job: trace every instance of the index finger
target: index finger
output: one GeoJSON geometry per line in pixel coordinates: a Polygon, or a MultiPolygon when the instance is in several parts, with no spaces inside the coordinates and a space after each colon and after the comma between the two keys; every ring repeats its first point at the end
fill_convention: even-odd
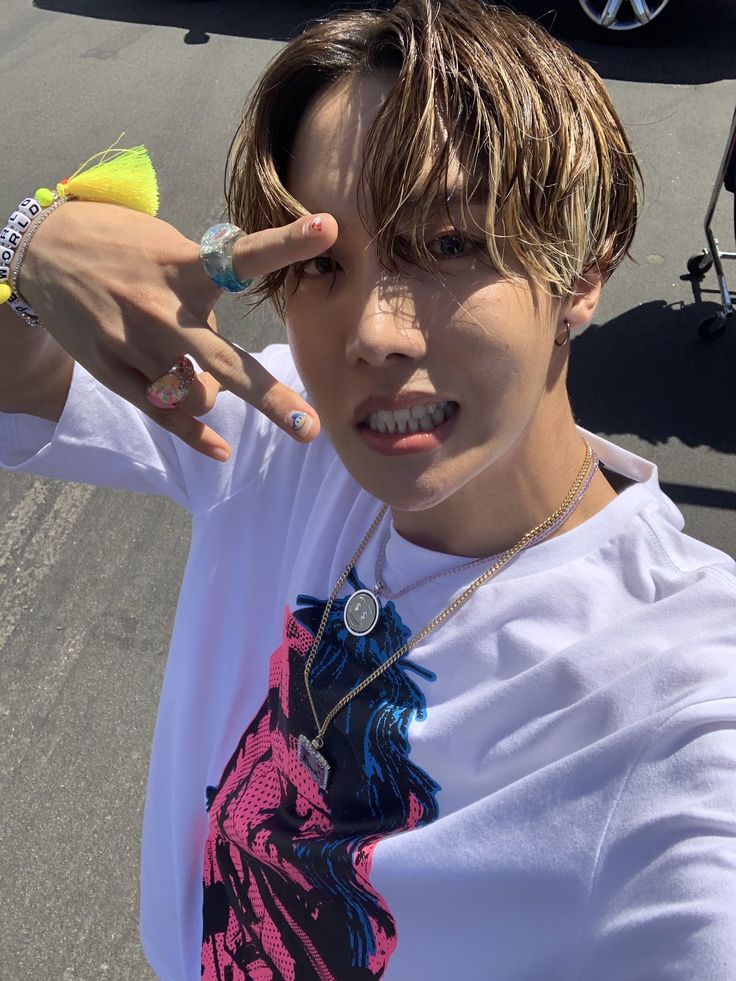
{"type": "Polygon", "coordinates": [[[235,244],[233,252],[233,270],[241,281],[264,275],[299,261],[315,257],[333,245],[338,236],[338,225],[333,216],[328,214],[307,215],[285,226],[267,229],[243,236],[235,244]]]}
{"type": "MultiPolygon", "coordinates": [[[[338,234],[338,224],[331,215],[322,213],[304,216],[284,226],[266,229],[243,236],[235,242],[232,255],[233,271],[238,280],[246,281],[282,268],[296,262],[316,257],[334,244],[338,234]]],[[[188,300],[186,306],[191,318],[187,325],[198,324],[209,316],[214,305],[224,294],[203,269],[199,248],[192,242],[187,241],[188,251],[186,261],[180,270],[184,275],[188,300]]]]}

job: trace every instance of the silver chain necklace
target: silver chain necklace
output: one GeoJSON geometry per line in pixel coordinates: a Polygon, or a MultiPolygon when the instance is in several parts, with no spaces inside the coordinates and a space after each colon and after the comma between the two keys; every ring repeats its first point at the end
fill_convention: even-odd
{"type": "Polygon", "coordinates": [[[346,602],[343,613],[344,625],[351,634],[360,637],[371,633],[379,622],[381,611],[381,599],[397,599],[423,584],[481,565],[487,565],[496,561],[502,553],[492,556],[469,560],[442,571],[422,577],[395,592],[389,590],[385,581],[383,569],[387,547],[390,540],[392,530],[390,524],[381,543],[377,557],[374,576],[375,584],[372,589],[363,588],[355,591],[346,602]]]}
{"type": "MultiPolygon", "coordinates": [[[[444,570],[418,578],[395,592],[389,590],[384,578],[384,566],[386,554],[392,531],[390,524],[381,543],[377,557],[374,575],[375,583],[372,590],[365,588],[356,590],[346,602],[343,613],[344,624],[350,633],[359,637],[369,634],[377,626],[381,612],[381,600],[395,600],[407,594],[419,586],[481,565],[486,566],[495,563],[504,553],[468,560],[444,570]]],[[[570,503],[571,512],[587,491],[598,464],[597,456],[592,452],[595,462],[579,492],[579,497],[570,503]]],[[[562,513],[554,525],[548,529],[534,541],[530,542],[529,546],[536,544],[544,537],[549,537],[568,517],[570,513],[562,513]]]]}
{"type": "MultiPolygon", "coordinates": [[[[569,518],[589,488],[598,465],[598,458],[584,438],[586,452],[584,462],[567,496],[558,509],[527,533],[513,546],[503,553],[454,600],[439,614],[336,703],[321,722],[313,698],[310,681],[311,669],[325,631],[329,616],[337,596],[382,520],[387,510],[387,505],[382,506],[345,569],[338,579],[328,599],[304,668],[304,683],[317,731],[312,740],[303,734],[299,734],[297,749],[298,759],[322,790],[326,789],[330,774],[330,765],[320,751],[323,747],[325,733],[332,720],[349,702],[436,628],[440,626],[465,604],[478,589],[492,578],[520,552],[546,538],[569,518]]],[[[374,627],[380,615],[380,603],[377,596],[370,590],[361,589],[354,592],[346,604],[359,594],[371,597],[376,609],[374,627]]]]}
{"type": "Polygon", "coordinates": [[[395,591],[389,591],[384,578],[384,566],[387,548],[392,534],[392,529],[389,525],[380,547],[376,562],[375,576],[377,584],[375,590],[379,597],[392,600],[400,598],[421,585],[482,565],[489,565],[496,561],[503,553],[468,560],[444,570],[424,576],[395,591]]]}

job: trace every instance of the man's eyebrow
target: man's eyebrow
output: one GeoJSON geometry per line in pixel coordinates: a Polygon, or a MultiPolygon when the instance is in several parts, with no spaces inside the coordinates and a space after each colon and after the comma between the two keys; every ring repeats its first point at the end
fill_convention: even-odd
{"type": "MultiPolygon", "coordinates": [[[[465,204],[474,208],[487,208],[487,198],[479,192],[467,198],[465,189],[461,186],[454,186],[446,196],[435,195],[434,208],[455,207],[465,204]]],[[[412,191],[408,196],[403,206],[409,208],[416,205],[424,196],[426,192],[423,187],[412,191]]]]}
{"type": "MultiPolygon", "coordinates": [[[[449,217],[453,220],[462,220],[462,211],[467,214],[468,218],[480,227],[485,227],[487,211],[487,201],[483,195],[477,194],[466,201],[462,187],[456,187],[446,197],[435,196],[427,215],[426,221],[434,223],[449,217]]],[[[415,208],[423,197],[421,189],[411,193],[401,207],[398,214],[398,223],[401,228],[415,221],[415,208]]]]}

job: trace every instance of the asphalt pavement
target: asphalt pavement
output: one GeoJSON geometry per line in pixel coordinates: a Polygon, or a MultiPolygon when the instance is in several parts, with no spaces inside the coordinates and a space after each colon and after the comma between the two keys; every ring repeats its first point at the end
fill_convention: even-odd
{"type": "MultiPolygon", "coordinates": [[[[153,977],[140,952],[137,936],[138,849],[148,754],[172,618],[188,543],[189,519],[170,501],[0,474],[0,788],[3,804],[0,838],[0,889],[4,900],[0,979],[144,981],[153,977]]],[[[572,343],[571,394],[580,423],[657,462],[663,484],[682,510],[689,533],[736,555],[736,316],[721,340],[703,345],[695,328],[719,303],[712,271],[699,285],[686,274],[687,258],[704,247],[703,221],[736,103],[736,6],[729,0],[698,1],[672,31],[646,46],[602,45],[581,38],[569,17],[544,20],[593,62],[606,80],[640,158],[647,190],[632,262],[627,262],[608,285],[595,323],[572,343]]],[[[0,69],[16,125],[5,129],[1,210],[9,214],[21,197],[69,172],[125,132],[125,145],[147,144],[160,174],[163,217],[194,239],[221,214],[223,161],[244,100],[264,65],[299,26],[329,8],[327,3],[144,2],[126,0],[8,0],[2,11],[0,69]]],[[[227,300],[218,308],[221,331],[254,351],[283,335],[265,308],[249,314],[241,302],[227,300]]],[[[722,193],[714,224],[723,248],[733,249],[733,195],[722,193]]],[[[733,285],[736,263],[725,263],[733,285]]]]}

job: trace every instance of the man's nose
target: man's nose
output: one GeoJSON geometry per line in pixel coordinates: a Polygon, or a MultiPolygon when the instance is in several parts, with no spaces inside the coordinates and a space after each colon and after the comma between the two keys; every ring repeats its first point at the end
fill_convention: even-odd
{"type": "Polygon", "coordinates": [[[418,322],[416,304],[410,289],[400,279],[384,276],[365,291],[363,301],[356,304],[355,319],[348,334],[346,345],[346,353],[349,363],[355,364],[361,361],[376,366],[391,358],[404,358],[415,359],[423,357],[426,351],[426,339],[418,322]]]}

